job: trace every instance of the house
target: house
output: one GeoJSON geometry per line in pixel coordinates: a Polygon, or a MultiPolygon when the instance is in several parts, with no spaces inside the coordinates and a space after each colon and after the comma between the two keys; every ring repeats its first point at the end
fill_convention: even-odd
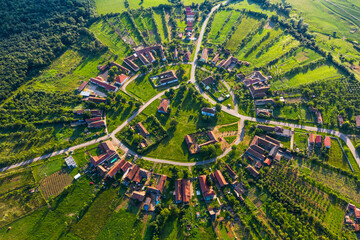
{"type": "Polygon", "coordinates": [[[272,115],[272,114],[269,109],[256,109],[256,116],[259,117],[271,117],[272,115]]]}
{"type": "Polygon", "coordinates": [[[198,152],[199,151],[199,147],[198,144],[194,143],[193,139],[192,139],[191,135],[186,135],[184,138],[185,141],[188,147],[190,154],[194,154],[198,152]]]}
{"type": "Polygon", "coordinates": [[[77,90],[78,92],[82,92],[84,90],[88,83],[88,81],[83,81],[81,85],[79,86],[77,90]]]}
{"type": "Polygon", "coordinates": [[[207,184],[206,177],[206,175],[200,175],[198,178],[200,183],[200,187],[204,198],[207,202],[215,197],[215,193],[212,189],[211,191],[210,188],[207,184]]]}
{"type": "Polygon", "coordinates": [[[215,107],[211,108],[209,108],[203,107],[201,110],[202,115],[204,115],[214,117],[216,113],[215,107]]]}
{"type": "Polygon", "coordinates": [[[90,82],[96,85],[105,89],[105,91],[117,91],[118,88],[117,87],[110,84],[106,82],[100,77],[99,76],[95,78],[90,78],[90,82]]]}
{"type": "Polygon", "coordinates": [[[133,179],[133,182],[140,184],[143,178],[145,178],[146,180],[148,173],[149,172],[144,169],[140,168],[139,169],[135,175],[133,179]]]}
{"type": "Polygon", "coordinates": [[[122,167],[121,168],[122,171],[125,172],[131,167],[131,163],[126,161],[122,167]]]}
{"type": "Polygon", "coordinates": [[[201,81],[202,84],[205,88],[211,84],[212,84],[216,81],[215,80],[212,76],[210,76],[206,78],[201,81]]]}
{"type": "Polygon", "coordinates": [[[211,64],[212,63],[213,65],[217,65],[216,64],[219,60],[220,55],[218,54],[216,54],[212,60],[211,64]]]}
{"type": "Polygon", "coordinates": [[[83,100],[88,101],[89,101],[93,102],[97,104],[102,103],[106,103],[106,99],[105,98],[97,97],[89,97],[83,100]]]}
{"type": "Polygon", "coordinates": [[[228,173],[231,178],[236,179],[238,177],[234,170],[227,164],[226,165],[226,169],[228,173]]]}
{"type": "Polygon", "coordinates": [[[208,49],[206,48],[205,47],[202,51],[201,57],[200,60],[202,62],[207,62],[208,54],[208,49]]]}
{"type": "Polygon", "coordinates": [[[191,53],[188,51],[184,53],[183,56],[183,62],[189,62],[191,57],[191,53]]]}
{"type": "Polygon", "coordinates": [[[261,98],[266,97],[267,92],[270,90],[270,86],[269,85],[259,84],[257,85],[252,85],[248,88],[250,93],[252,97],[252,98],[256,99],[257,98],[261,98]]]}
{"type": "Polygon", "coordinates": [[[316,112],[317,120],[318,125],[319,124],[323,124],[323,121],[321,113],[318,111],[316,112]]]}
{"type": "Polygon", "coordinates": [[[190,180],[188,179],[182,179],[182,202],[185,203],[189,203],[190,201],[191,194],[190,191],[190,180]]]}
{"type": "Polygon", "coordinates": [[[241,71],[240,73],[236,74],[236,79],[241,80],[239,81],[244,80],[245,76],[241,71]]]}
{"type": "Polygon", "coordinates": [[[99,172],[100,176],[105,176],[107,173],[108,172],[107,169],[106,170],[103,166],[99,165],[98,167],[97,165],[97,171],[99,172]]]}
{"type": "Polygon", "coordinates": [[[271,160],[270,158],[266,158],[266,160],[264,162],[265,165],[270,166],[272,161],[271,160]]]}
{"type": "Polygon", "coordinates": [[[327,135],[324,139],[324,146],[328,149],[332,148],[331,147],[331,138],[328,136],[327,135]]]}
{"type": "Polygon", "coordinates": [[[149,66],[150,64],[149,60],[142,54],[139,54],[138,56],[141,61],[144,65],[149,66]]]}
{"type": "Polygon", "coordinates": [[[259,172],[250,165],[249,164],[246,168],[247,172],[248,170],[249,172],[254,178],[258,178],[259,176],[259,172]]]}
{"type": "Polygon", "coordinates": [[[142,135],[145,139],[149,134],[149,133],[146,129],[141,122],[140,122],[136,124],[136,127],[140,133],[140,135],[142,135]]]}
{"type": "Polygon", "coordinates": [[[177,179],[175,182],[175,203],[181,203],[182,201],[182,183],[181,179],[177,179]]]}
{"type": "Polygon", "coordinates": [[[103,120],[99,120],[101,121],[92,122],[88,124],[88,128],[98,128],[105,127],[106,125],[105,121],[103,120]]]}
{"type": "Polygon", "coordinates": [[[359,115],[355,117],[356,123],[356,127],[359,128],[360,128],[360,115],[359,115]]]}
{"type": "Polygon", "coordinates": [[[276,102],[272,99],[261,99],[259,100],[255,100],[254,102],[256,107],[257,106],[262,106],[267,105],[271,104],[269,105],[274,105],[275,103],[276,102]]]}
{"type": "Polygon", "coordinates": [[[135,72],[139,71],[141,69],[137,66],[139,65],[136,65],[131,59],[133,58],[128,58],[130,57],[124,59],[124,63],[125,63],[135,72]]]}
{"type": "Polygon", "coordinates": [[[292,133],[290,129],[285,129],[281,126],[275,126],[274,131],[275,134],[279,136],[287,137],[291,137],[292,135],[292,133]]]}
{"type": "Polygon", "coordinates": [[[144,191],[133,191],[131,195],[131,199],[136,200],[140,201],[138,202],[143,202],[143,201],[145,197],[146,192],[144,191]]]}
{"type": "Polygon", "coordinates": [[[360,219],[360,209],[359,208],[355,208],[354,213],[356,222],[357,221],[359,221],[360,219]]]}
{"type": "Polygon", "coordinates": [[[231,71],[234,66],[235,65],[241,62],[236,58],[232,56],[230,56],[224,61],[220,63],[218,67],[220,67],[228,71],[231,71]]]}
{"type": "Polygon", "coordinates": [[[137,173],[140,169],[140,167],[139,166],[135,164],[126,176],[124,180],[124,184],[127,185],[133,180],[137,173]]]}
{"type": "Polygon", "coordinates": [[[100,143],[99,146],[100,150],[104,151],[102,152],[115,151],[115,148],[110,140],[107,140],[107,141],[100,143]]]}
{"type": "Polygon", "coordinates": [[[322,145],[322,136],[318,135],[317,135],[315,140],[315,144],[317,147],[321,147],[322,145]]]}
{"type": "Polygon", "coordinates": [[[152,80],[159,79],[158,84],[158,86],[162,86],[168,84],[173,83],[178,81],[178,79],[176,75],[174,70],[170,70],[170,71],[165,72],[155,76],[151,77],[152,80]]]}
{"type": "Polygon", "coordinates": [[[85,119],[85,122],[89,124],[89,123],[98,121],[102,120],[102,117],[93,117],[95,118],[85,119]]]}
{"type": "Polygon", "coordinates": [[[111,178],[115,176],[116,174],[121,168],[125,163],[126,161],[122,159],[122,160],[119,161],[113,165],[107,175],[107,176],[111,177],[111,178]]]}
{"type": "Polygon", "coordinates": [[[127,75],[122,74],[118,75],[115,79],[115,85],[122,86],[129,78],[127,75]]]}
{"type": "Polygon", "coordinates": [[[312,146],[314,146],[315,142],[315,138],[316,138],[315,134],[310,134],[309,139],[309,144],[312,146]]]}
{"type": "Polygon", "coordinates": [[[227,185],[228,184],[225,179],[221,172],[219,171],[221,170],[216,170],[214,173],[215,178],[218,183],[221,186],[219,187],[223,187],[227,185]]]}
{"type": "Polygon", "coordinates": [[[151,203],[151,198],[149,197],[148,196],[145,200],[143,207],[144,210],[147,211],[148,211],[151,203]]]}
{"type": "Polygon", "coordinates": [[[343,123],[344,123],[344,119],[343,119],[342,115],[338,115],[338,122],[340,127],[342,127],[343,123]]]}
{"type": "Polygon", "coordinates": [[[168,113],[168,108],[170,104],[170,100],[168,99],[162,99],[157,110],[158,112],[166,114],[168,113]]]}
{"type": "Polygon", "coordinates": [[[98,70],[101,72],[103,72],[109,69],[109,65],[107,64],[106,64],[102,66],[101,65],[97,66],[98,70]]]}
{"type": "Polygon", "coordinates": [[[166,175],[161,175],[161,176],[156,186],[156,190],[157,188],[159,192],[162,193],[165,186],[165,184],[167,177],[166,175]]]}
{"type": "Polygon", "coordinates": [[[118,154],[114,151],[109,151],[105,153],[98,156],[92,156],[90,160],[91,164],[95,167],[99,165],[105,161],[110,159],[116,156],[118,154]]]}
{"type": "Polygon", "coordinates": [[[266,159],[264,158],[266,158],[264,154],[257,152],[259,151],[254,150],[254,147],[249,147],[245,153],[259,160],[263,160],[262,161],[266,159]]]}

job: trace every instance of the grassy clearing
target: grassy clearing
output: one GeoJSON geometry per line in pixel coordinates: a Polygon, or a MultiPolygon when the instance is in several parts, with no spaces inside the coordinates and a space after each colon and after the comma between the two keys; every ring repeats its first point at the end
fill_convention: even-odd
{"type": "Polygon", "coordinates": [[[127,30],[131,37],[135,43],[135,45],[138,45],[143,42],[142,41],[141,37],[137,32],[133,25],[132,25],[131,21],[126,14],[122,14],[119,18],[123,25],[127,30]]]}
{"type": "Polygon", "coordinates": [[[260,5],[255,2],[257,1],[248,0],[244,0],[242,1],[232,1],[228,6],[229,8],[242,10],[244,9],[253,11],[258,12],[264,13],[270,15],[268,14],[273,14],[275,13],[267,10],[263,10],[260,6],[260,5]]]}
{"type": "MultiPolygon", "coordinates": [[[[127,9],[124,4],[125,0],[95,0],[95,3],[97,11],[100,14],[114,13],[126,11],[127,9]]],[[[129,8],[134,9],[140,8],[141,7],[146,8],[160,5],[161,4],[171,4],[166,0],[155,0],[157,1],[151,0],[128,0],[129,6],[129,8]]]]}
{"type": "Polygon", "coordinates": [[[34,182],[34,179],[32,173],[30,169],[25,169],[23,170],[11,172],[7,172],[0,175],[0,195],[1,195],[7,192],[27,186],[30,183],[34,182]]]}
{"type": "Polygon", "coordinates": [[[50,161],[46,162],[43,163],[37,166],[32,167],[33,174],[36,182],[38,182],[43,178],[52,174],[60,170],[62,170],[61,169],[65,162],[62,154],[53,158],[50,161]]]}
{"type": "Polygon", "coordinates": [[[142,14],[143,22],[149,33],[149,36],[152,42],[156,42],[160,43],[161,41],[161,40],[158,36],[157,32],[155,30],[155,22],[154,22],[152,17],[151,14],[147,13],[149,14],[142,14]]]}
{"type": "Polygon", "coordinates": [[[322,65],[312,70],[310,69],[304,72],[296,73],[298,74],[285,75],[281,80],[277,80],[273,82],[272,83],[271,88],[279,90],[297,86],[321,80],[330,80],[339,78],[342,76],[338,70],[334,67],[331,65],[322,65]]]}
{"type": "Polygon", "coordinates": [[[308,136],[307,134],[295,132],[294,137],[294,149],[299,148],[301,150],[305,150],[307,149],[308,141],[308,136]]]}
{"type": "MultiPolygon", "coordinates": [[[[227,35],[225,31],[222,31],[222,28],[225,22],[230,15],[232,20],[233,19],[235,20],[231,22],[234,23],[236,19],[232,17],[233,13],[237,13],[236,12],[226,11],[218,11],[215,16],[211,26],[211,29],[208,36],[209,42],[213,43],[214,44],[219,44],[219,43],[223,42],[227,35]]],[[[229,20],[228,24],[230,22],[229,20]]]]}
{"type": "Polygon", "coordinates": [[[240,23],[232,36],[226,44],[225,47],[231,51],[236,51],[237,47],[241,42],[247,35],[249,33],[254,30],[258,27],[260,23],[258,20],[248,16],[241,18],[241,23],[240,23]]]}
{"type": "Polygon", "coordinates": [[[219,129],[220,132],[225,132],[234,131],[238,131],[238,124],[231,124],[233,125],[224,126],[220,128],[219,129]]]}
{"type": "Polygon", "coordinates": [[[224,138],[230,145],[233,141],[234,143],[234,139],[235,140],[237,136],[230,136],[228,137],[224,137],[224,138]]]}
{"type": "Polygon", "coordinates": [[[167,35],[165,34],[165,30],[164,28],[168,27],[163,25],[162,16],[162,12],[154,11],[154,17],[157,24],[159,33],[161,37],[161,42],[167,42],[169,40],[167,35]]]}
{"type": "Polygon", "coordinates": [[[124,42],[122,38],[118,36],[114,30],[112,29],[110,25],[103,20],[99,20],[91,25],[90,27],[90,31],[94,33],[97,39],[107,46],[108,46],[111,51],[115,54],[117,54],[120,58],[124,58],[125,57],[130,53],[130,49],[129,48],[124,42]]]}

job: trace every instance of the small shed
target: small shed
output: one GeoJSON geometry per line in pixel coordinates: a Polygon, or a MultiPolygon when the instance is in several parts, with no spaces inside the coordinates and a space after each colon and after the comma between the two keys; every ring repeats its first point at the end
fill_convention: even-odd
{"type": "Polygon", "coordinates": [[[80,178],[81,176],[81,174],[79,173],[74,176],[74,180],[76,180],[80,178]]]}

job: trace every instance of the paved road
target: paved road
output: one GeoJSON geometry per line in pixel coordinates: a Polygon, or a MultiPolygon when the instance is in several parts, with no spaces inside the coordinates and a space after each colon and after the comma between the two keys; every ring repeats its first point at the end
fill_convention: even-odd
{"type": "MultiPolygon", "coordinates": [[[[35,158],[0,169],[0,172],[25,165],[34,162],[54,156],[62,154],[68,151],[71,151],[91,145],[98,142],[112,138],[113,143],[118,146],[124,151],[132,154],[141,157],[129,149],[114,136],[120,131],[132,120],[154,101],[162,96],[166,92],[164,91],[155,96],[143,105],[135,112],[122,124],[111,133],[100,138],[65,149],[61,150],[35,158]]],[[[354,146],[350,139],[343,133],[333,130],[288,123],[281,122],[262,119],[246,116],[239,114],[237,110],[232,109],[222,106],[223,111],[241,119],[240,127],[238,128],[242,130],[239,138],[235,144],[239,144],[244,135],[243,127],[244,125],[244,120],[262,123],[285,126],[290,128],[303,129],[309,131],[318,131],[336,136],[343,140],[349,148],[356,160],[358,165],[360,166],[360,158],[356,151],[354,146]]],[[[197,56],[199,52],[201,44],[208,21],[214,11],[219,8],[221,4],[216,5],[218,6],[213,7],[203,24],[196,47],[195,58],[192,63],[191,76],[190,81],[194,83],[199,92],[212,104],[216,104],[215,101],[203,92],[195,80],[195,73],[197,62],[197,56]]],[[[219,156],[215,158],[198,162],[179,162],[175,161],[143,157],[146,160],[159,163],[163,163],[181,166],[192,166],[205,164],[213,162],[218,158],[221,158],[227,155],[232,149],[228,148],[219,156]]],[[[225,4],[231,0],[221,3],[225,4]]],[[[180,86],[177,86],[172,88],[175,89],[180,86]]]]}

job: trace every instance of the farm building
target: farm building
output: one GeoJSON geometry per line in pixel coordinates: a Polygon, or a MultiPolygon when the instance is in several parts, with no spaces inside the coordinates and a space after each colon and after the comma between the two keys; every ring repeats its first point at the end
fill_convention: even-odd
{"type": "Polygon", "coordinates": [[[206,175],[202,175],[198,177],[200,185],[201,190],[204,198],[207,202],[215,197],[215,192],[212,190],[210,188],[207,183],[206,179],[206,175]]]}
{"type": "Polygon", "coordinates": [[[209,108],[203,107],[201,110],[202,115],[204,115],[214,117],[216,113],[215,107],[211,108],[209,108]]]}
{"type": "Polygon", "coordinates": [[[167,114],[168,112],[168,108],[170,104],[170,100],[168,99],[162,99],[158,107],[157,111],[161,113],[167,114]]]}

